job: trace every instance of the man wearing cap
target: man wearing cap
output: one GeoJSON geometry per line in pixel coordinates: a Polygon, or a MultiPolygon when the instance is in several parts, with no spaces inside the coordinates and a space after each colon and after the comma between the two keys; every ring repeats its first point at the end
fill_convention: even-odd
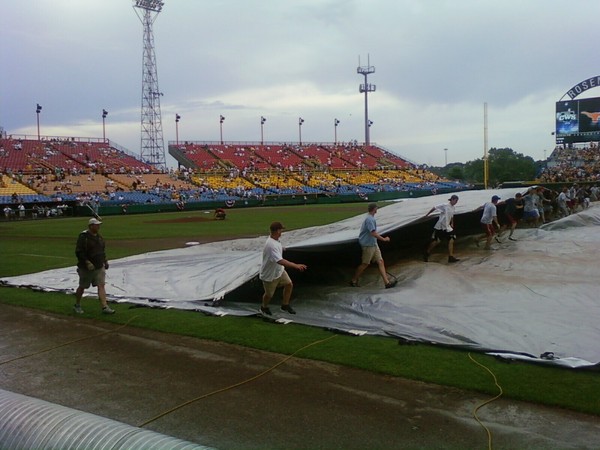
{"type": "Polygon", "coordinates": [[[105,284],[105,271],[109,266],[105,252],[105,242],[103,238],[99,233],[100,226],[102,222],[94,217],[88,220],[88,229],[80,233],[76,244],[77,270],[79,277],[79,285],[75,294],[76,300],[73,308],[76,313],[81,314],[84,312],[81,307],[81,299],[85,290],[91,286],[97,286],[98,296],[102,309],[102,313],[107,314],[113,314],[115,311],[108,306],[106,297],[105,284]]]}
{"type": "Polygon", "coordinates": [[[504,202],[505,206],[504,211],[504,215],[507,221],[507,228],[510,227],[508,239],[512,241],[517,240],[512,237],[517,226],[518,222],[522,216],[523,210],[523,203],[522,194],[518,191],[513,198],[509,198],[504,202]]]}
{"type": "Polygon", "coordinates": [[[484,248],[487,250],[491,250],[491,243],[492,239],[496,233],[496,229],[501,228],[497,216],[497,204],[501,197],[495,195],[491,198],[491,202],[484,203],[482,216],[480,222],[485,234],[480,238],[476,238],[476,244],[479,245],[479,240],[486,237],[486,244],[484,248]]]}
{"type": "Polygon", "coordinates": [[[375,203],[368,204],[368,213],[362,224],[359,234],[359,243],[362,249],[361,263],[357,268],[355,274],[350,283],[351,286],[358,287],[358,282],[361,275],[368,266],[374,262],[378,264],[379,271],[386,288],[392,288],[397,284],[396,280],[390,282],[388,278],[383,258],[377,241],[389,242],[391,238],[381,236],[377,231],[377,227],[375,217],[378,208],[375,203]]]}
{"type": "Polygon", "coordinates": [[[278,287],[283,286],[283,297],[281,306],[281,310],[292,314],[296,314],[295,310],[291,307],[290,302],[293,287],[293,283],[285,269],[292,268],[301,271],[307,270],[307,266],[303,264],[297,264],[283,258],[283,246],[279,239],[285,227],[279,222],[273,222],[270,226],[270,234],[266,242],[263,250],[261,267],[259,277],[263,284],[264,292],[260,309],[260,312],[265,315],[273,315],[268,305],[278,287]]]}
{"type": "Polygon", "coordinates": [[[453,250],[454,242],[456,238],[456,234],[454,232],[454,223],[453,218],[455,211],[455,206],[459,199],[458,195],[452,195],[449,199],[449,203],[437,205],[431,208],[424,217],[427,217],[435,211],[439,211],[439,217],[437,222],[435,225],[430,244],[424,253],[423,260],[427,263],[431,252],[443,239],[448,241],[448,263],[454,263],[459,261],[459,259],[454,257],[453,250]]]}

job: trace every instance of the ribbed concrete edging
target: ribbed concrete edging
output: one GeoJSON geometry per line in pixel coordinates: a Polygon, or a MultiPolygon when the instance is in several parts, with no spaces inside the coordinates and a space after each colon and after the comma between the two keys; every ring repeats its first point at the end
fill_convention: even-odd
{"type": "Polygon", "coordinates": [[[151,431],[132,426],[106,418],[0,389],[0,448],[4,450],[82,449],[89,450],[129,450],[133,449],[156,450],[206,450],[210,448],[151,431]]]}

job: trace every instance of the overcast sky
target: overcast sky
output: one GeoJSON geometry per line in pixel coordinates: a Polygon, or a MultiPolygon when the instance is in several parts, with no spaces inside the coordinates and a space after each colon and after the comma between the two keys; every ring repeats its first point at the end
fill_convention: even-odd
{"type": "MultiPolygon", "coordinates": [[[[443,165],[445,160],[466,162],[484,156],[484,102],[488,105],[488,147],[507,147],[540,160],[554,148],[555,104],[570,88],[583,80],[600,74],[596,64],[600,2],[588,0],[260,0],[168,0],[153,24],[165,144],[176,139],[175,114],[180,114],[179,140],[219,140],[219,115],[224,115],[223,138],[227,141],[260,141],[260,117],[265,116],[264,141],[297,142],[299,138],[298,118],[303,117],[302,142],[334,141],[334,119],[338,118],[337,139],[364,141],[364,96],[358,91],[365,78],[357,74],[357,65],[376,67],[367,80],[377,88],[369,97],[369,117],[373,122],[370,141],[420,164],[443,165]]],[[[142,26],[130,0],[0,0],[2,21],[0,29],[0,124],[8,134],[37,135],[35,104],[41,104],[40,125],[42,135],[102,137],[102,108],[109,112],[106,122],[106,137],[139,155],[141,134],[142,26]]],[[[593,88],[586,96],[600,96],[593,88]]]]}

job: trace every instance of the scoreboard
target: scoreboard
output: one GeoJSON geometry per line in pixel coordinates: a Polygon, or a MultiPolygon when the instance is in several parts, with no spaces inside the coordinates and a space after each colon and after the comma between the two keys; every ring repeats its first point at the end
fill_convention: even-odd
{"type": "Polygon", "coordinates": [[[560,101],[556,103],[556,144],[562,144],[576,143],[583,142],[596,142],[600,141],[600,98],[588,98],[588,99],[560,101]]]}

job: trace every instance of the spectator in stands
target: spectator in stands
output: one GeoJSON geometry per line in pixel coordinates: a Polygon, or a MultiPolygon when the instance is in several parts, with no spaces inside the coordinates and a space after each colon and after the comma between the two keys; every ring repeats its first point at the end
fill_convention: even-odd
{"type": "Polygon", "coordinates": [[[453,218],[455,211],[455,206],[460,198],[456,195],[452,195],[450,198],[448,203],[437,205],[431,208],[424,217],[427,217],[435,211],[439,211],[439,216],[434,228],[430,243],[424,253],[423,258],[424,262],[428,262],[431,251],[443,240],[448,242],[448,263],[454,263],[459,261],[459,259],[455,258],[453,252],[454,243],[456,236],[454,229],[454,223],[453,218]]]}
{"type": "Polygon", "coordinates": [[[97,286],[98,297],[104,314],[112,314],[115,312],[107,303],[105,287],[105,272],[109,267],[105,251],[105,242],[99,231],[102,222],[94,217],[88,220],[88,229],[80,233],[77,240],[75,253],[77,258],[77,270],[79,277],[79,284],[75,294],[76,299],[73,309],[77,314],[84,314],[81,305],[81,299],[85,290],[91,286],[97,286]]]}
{"type": "Polygon", "coordinates": [[[361,263],[356,270],[354,276],[350,282],[350,286],[358,287],[359,278],[366,268],[372,263],[377,263],[380,274],[384,282],[385,288],[391,288],[395,286],[397,282],[396,280],[392,281],[388,279],[384,261],[377,241],[389,242],[391,238],[381,236],[377,231],[377,227],[375,217],[378,207],[375,203],[368,204],[368,213],[362,224],[359,234],[359,242],[362,250],[361,263]]]}

